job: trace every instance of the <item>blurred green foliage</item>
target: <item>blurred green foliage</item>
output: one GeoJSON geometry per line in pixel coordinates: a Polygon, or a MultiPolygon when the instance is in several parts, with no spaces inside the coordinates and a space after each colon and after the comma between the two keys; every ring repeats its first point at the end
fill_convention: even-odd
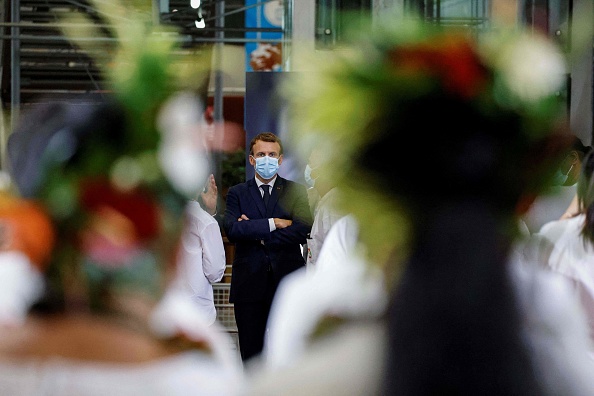
{"type": "Polygon", "coordinates": [[[243,148],[232,152],[223,154],[221,162],[222,176],[222,188],[224,195],[228,188],[246,181],[246,152],[243,148]]]}

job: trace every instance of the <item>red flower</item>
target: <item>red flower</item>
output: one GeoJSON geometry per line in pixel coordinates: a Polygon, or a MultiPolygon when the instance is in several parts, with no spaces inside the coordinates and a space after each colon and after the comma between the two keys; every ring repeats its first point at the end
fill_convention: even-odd
{"type": "Polygon", "coordinates": [[[106,180],[85,181],[81,187],[80,201],[83,208],[92,215],[96,215],[100,216],[104,213],[111,212],[116,212],[129,220],[134,227],[135,237],[141,240],[150,240],[158,235],[161,227],[158,206],[155,200],[147,191],[139,190],[134,190],[129,192],[125,192],[117,190],[106,180]]]}
{"type": "Polygon", "coordinates": [[[470,44],[463,36],[451,35],[444,35],[439,42],[418,44],[400,47],[388,53],[388,57],[391,63],[399,73],[414,75],[428,75],[437,77],[448,91],[464,98],[470,98],[476,95],[483,87],[487,79],[487,70],[482,63],[470,44]]]}

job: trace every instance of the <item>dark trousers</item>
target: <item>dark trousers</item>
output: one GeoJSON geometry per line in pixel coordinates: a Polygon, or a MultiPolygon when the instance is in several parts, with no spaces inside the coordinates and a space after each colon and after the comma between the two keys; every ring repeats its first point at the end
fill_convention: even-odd
{"type": "Polygon", "coordinates": [[[272,283],[272,273],[269,271],[268,291],[264,300],[258,301],[236,301],[234,304],[234,311],[238,332],[239,344],[241,357],[244,362],[251,358],[260,354],[263,349],[268,318],[274,295],[276,289],[272,283]]]}

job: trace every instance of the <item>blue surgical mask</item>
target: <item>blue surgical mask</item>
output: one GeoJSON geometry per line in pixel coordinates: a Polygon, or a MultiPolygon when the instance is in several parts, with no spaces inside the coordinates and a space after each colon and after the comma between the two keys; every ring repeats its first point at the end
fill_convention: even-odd
{"type": "Polygon", "coordinates": [[[573,163],[570,168],[567,173],[568,174],[563,174],[558,168],[553,177],[553,185],[556,186],[563,186],[566,182],[568,178],[569,172],[570,174],[572,167],[573,169],[573,163]]]}
{"type": "Polygon", "coordinates": [[[255,171],[264,179],[271,179],[277,173],[279,166],[278,162],[278,158],[274,158],[269,156],[264,156],[266,157],[261,157],[255,158],[255,171]]]}
{"type": "Polygon", "coordinates": [[[308,163],[305,168],[304,174],[304,178],[306,183],[308,187],[314,187],[315,183],[315,178],[314,180],[311,176],[312,169],[308,163]]]}
{"type": "Polygon", "coordinates": [[[560,170],[556,170],[555,174],[553,176],[552,185],[555,186],[562,186],[566,181],[568,177],[568,175],[564,175],[560,170]]]}

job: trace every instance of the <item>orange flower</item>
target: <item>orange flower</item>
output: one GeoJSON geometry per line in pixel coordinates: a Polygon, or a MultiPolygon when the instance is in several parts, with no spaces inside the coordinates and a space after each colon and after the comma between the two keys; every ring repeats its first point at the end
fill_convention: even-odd
{"type": "Polygon", "coordinates": [[[54,228],[49,216],[42,207],[34,201],[22,199],[3,193],[0,197],[0,251],[20,251],[27,255],[33,264],[40,270],[44,270],[49,263],[56,237],[54,228]]]}

